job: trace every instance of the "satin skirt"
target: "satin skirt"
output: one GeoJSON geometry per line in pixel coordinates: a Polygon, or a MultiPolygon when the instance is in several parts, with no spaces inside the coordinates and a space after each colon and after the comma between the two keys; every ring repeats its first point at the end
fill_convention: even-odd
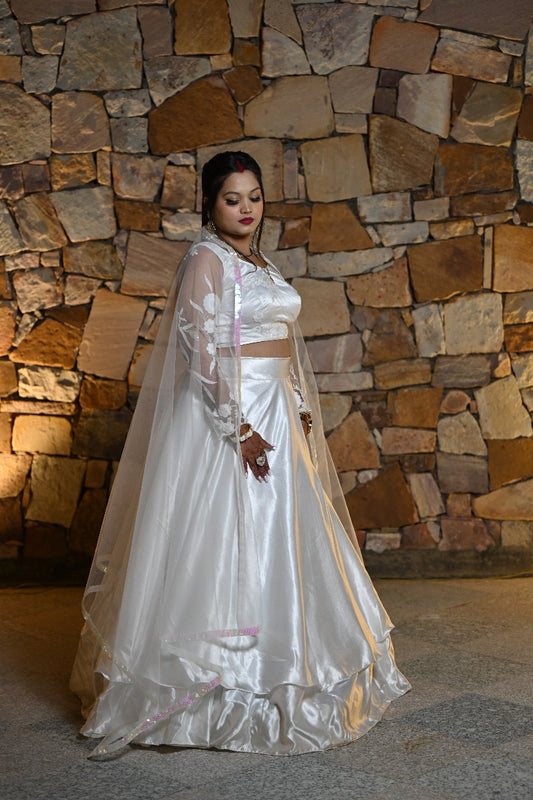
{"type": "MultiPolygon", "coordinates": [[[[189,658],[171,660],[166,668],[208,681],[214,674],[204,665],[215,662],[221,680],[206,693],[134,737],[135,743],[227,749],[235,751],[287,755],[318,751],[350,742],[364,734],[380,719],[389,703],[411,687],[396,666],[390,635],[392,626],[362,562],[322,488],[304,436],[289,373],[289,358],[242,358],[241,397],[244,416],[275,449],[268,454],[270,473],[267,482],[259,482],[249,473],[246,482],[257,555],[261,624],[258,634],[245,640],[205,646],[196,665],[189,658]]],[[[212,464],[207,485],[212,504],[220,508],[222,516],[216,530],[195,530],[193,564],[211,563],[221,543],[214,537],[231,538],[234,530],[231,482],[240,457],[231,446],[220,442],[207,426],[198,433],[206,464],[212,464]]],[[[96,699],[82,732],[88,736],[101,737],[130,726],[151,711],[144,687],[113,682],[109,678],[96,699]]],[[[208,591],[192,565],[187,576],[202,602],[218,602],[223,591],[231,595],[231,574],[224,574],[223,564],[215,591],[208,591]]],[[[169,574],[167,565],[181,563],[169,550],[165,558],[166,574],[159,577],[171,587],[183,581],[183,574],[169,574]]],[[[173,599],[169,588],[162,627],[172,629],[173,599]]],[[[167,525],[178,532],[185,512],[177,507],[167,525]]],[[[78,683],[89,680],[78,662],[78,683]]],[[[173,702],[174,690],[169,688],[162,702],[173,702]]],[[[191,476],[191,492],[194,481],[205,483],[205,476],[191,476]]],[[[161,652],[153,652],[154,663],[161,664],[161,652]]],[[[144,665],[144,674],[150,674],[150,664],[144,665]]],[[[183,425],[176,410],[176,426],[183,425]]],[[[176,446],[170,435],[168,446],[176,446]]]]}

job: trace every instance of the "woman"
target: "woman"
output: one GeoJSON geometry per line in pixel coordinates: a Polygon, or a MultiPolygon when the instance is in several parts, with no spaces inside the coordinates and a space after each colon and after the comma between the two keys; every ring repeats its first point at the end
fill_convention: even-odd
{"type": "Polygon", "coordinates": [[[344,501],[321,429],[316,391],[301,338],[294,329],[301,299],[259,249],[264,210],[262,178],[257,163],[243,151],[216,155],[203,169],[203,228],[201,240],[190,248],[171,292],[112,491],[84,598],[84,627],[70,685],[83,701],[85,736],[104,737],[93,754],[105,757],[130,743],[206,747],[275,754],[298,754],[351,742],[377,722],[389,702],[410,688],[396,667],[389,635],[391,624],[364,569],[344,501]]]}

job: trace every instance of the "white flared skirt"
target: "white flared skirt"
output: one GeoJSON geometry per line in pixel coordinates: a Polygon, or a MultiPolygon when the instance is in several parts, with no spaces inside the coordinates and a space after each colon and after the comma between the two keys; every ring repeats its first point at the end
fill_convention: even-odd
{"type": "MultiPolygon", "coordinates": [[[[244,416],[275,449],[269,453],[270,474],[267,483],[259,482],[249,473],[246,484],[256,551],[260,628],[255,635],[201,646],[194,655],[175,649],[164,653],[150,635],[154,628],[143,609],[141,578],[128,604],[129,629],[134,627],[141,656],[136,670],[143,678],[124,683],[107,673],[82,731],[87,736],[114,738],[118,735],[141,744],[199,747],[282,755],[322,750],[350,742],[368,731],[381,717],[389,702],[409,690],[409,683],[396,667],[390,636],[392,626],[357,552],[322,488],[303,433],[289,373],[289,358],[242,358],[241,397],[244,416]],[[179,696],[186,695],[191,682],[205,687],[188,702],[179,703],[179,696]],[[171,709],[172,713],[157,713],[160,707],[171,709]],[[142,728],[143,718],[152,722],[142,728]],[[176,681],[171,674],[185,676],[176,681]]],[[[230,540],[234,537],[237,509],[231,484],[238,472],[237,454],[230,444],[222,443],[207,425],[189,435],[187,447],[199,448],[210,473],[193,475],[179,468],[165,480],[191,481],[190,494],[199,481],[220,515],[216,526],[198,510],[197,524],[186,522],[190,509],[174,508],[161,533],[161,520],[148,537],[164,537],[165,544],[151,579],[166,583],[164,606],[158,608],[157,629],[171,631],[177,603],[183,603],[183,581],[189,581],[190,604],[231,603],[232,584],[230,540]],[[190,542],[184,545],[182,532],[188,523],[190,542]],[[212,577],[206,580],[205,567],[210,564],[212,577]],[[221,565],[217,572],[212,567],[214,558],[221,565]]],[[[90,681],[81,646],[71,683],[76,692],[90,681]]],[[[175,437],[184,430],[179,407],[175,412],[175,437]]],[[[166,445],[179,452],[179,439],[170,435],[166,445]]]]}

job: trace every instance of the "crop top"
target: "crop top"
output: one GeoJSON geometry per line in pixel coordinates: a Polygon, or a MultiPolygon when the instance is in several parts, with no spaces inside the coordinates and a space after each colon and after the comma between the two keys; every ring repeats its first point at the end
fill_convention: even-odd
{"type": "Polygon", "coordinates": [[[287,283],[275,267],[269,262],[268,269],[254,266],[248,262],[238,259],[242,278],[242,292],[240,345],[257,342],[284,339],[288,336],[288,324],[295,321],[300,311],[301,301],[299,294],[291,285],[287,283]]]}

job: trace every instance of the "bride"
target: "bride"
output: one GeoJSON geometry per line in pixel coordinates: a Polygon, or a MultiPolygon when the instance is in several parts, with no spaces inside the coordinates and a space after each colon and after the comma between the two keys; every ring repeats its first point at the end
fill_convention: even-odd
{"type": "Polygon", "coordinates": [[[220,152],[205,165],[202,176],[204,225],[201,238],[187,253],[171,291],[109,501],[83,601],[84,624],[70,684],[82,701],[84,735],[101,739],[92,755],[106,757],[131,743],[212,748],[285,755],[321,750],[357,739],[379,720],[389,702],[411,688],[396,666],[390,637],[391,623],[364,568],[352,526],[322,430],[315,383],[297,326],[301,298],[259,249],[265,207],[260,166],[245,152],[220,152]]]}

